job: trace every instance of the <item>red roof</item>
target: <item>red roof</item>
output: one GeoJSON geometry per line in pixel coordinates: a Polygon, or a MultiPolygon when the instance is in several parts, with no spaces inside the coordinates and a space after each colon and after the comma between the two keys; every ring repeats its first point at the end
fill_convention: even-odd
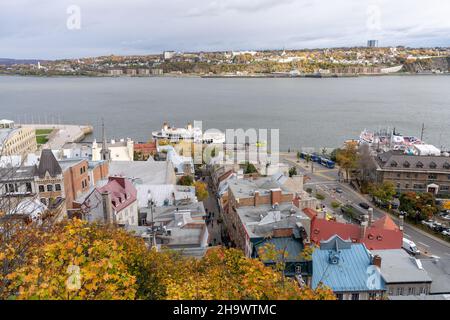
{"type": "Polygon", "coordinates": [[[109,181],[106,185],[102,187],[96,189],[101,193],[108,192],[111,196],[112,206],[116,211],[120,211],[127,207],[137,199],[137,191],[133,184],[125,177],[109,177],[109,181]]]}
{"type": "Polygon", "coordinates": [[[311,231],[310,235],[311,241],[317,244],[322,240],[326,240],[335,235],[339,235],[342,239],[360,243],[364,243],[369,250],[396,249],[401,249],[402,243],[403,233],[392,220],[390,217],[386,216],[373,222],[371,226],[366,228],[364,235],[360,225],[343,223],[334,221],[329,221],[323,218],[318,217],[318,213],[312,209],[307,208],[302,211],[311,218],[311,231]]]}

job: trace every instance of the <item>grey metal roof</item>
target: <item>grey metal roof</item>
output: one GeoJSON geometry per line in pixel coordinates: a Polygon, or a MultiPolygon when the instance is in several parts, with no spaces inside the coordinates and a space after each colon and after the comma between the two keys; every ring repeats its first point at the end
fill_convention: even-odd
{"type": "Polygon", "coordinates": [[[375,159],[378,165],[383,169],[398,170],[421,171],[446,171],[450,173],[450,157],[440,156],[429,156],[409,155],[404,153],[400,151],[391,151],[393,150],[379,154],[375,159]],[[391,166],[394,164],[395,166],[391,166]]]}
{"type": "Polygon", "coordinates": [[[176,178],[173,166],[170,162],[164,161],[157,161],[153,162],[145,161],[112,161],[109,165],[109,174],[112,176],[117,175],[126,177],[132,179],[137,185],[138,183],[145,184],[176,184],[176,178]]]}
{"type": "Polygon", "coordinates": [[[421,259],[422,264],[424,268],[433,281],[430,289],[430,293],[435,294],[443,293],[450,294],[450,259],[446,258],[445,259],[441,258],[442,259],[421,259]]]}
{"type": "Polygon", "coordinates": [[[250,238],[264,237],[272,233],[273,229],[288,228],[295,228],[301,225],[308,233],[310,229],[310,218],[298,208],[291,204],[287,203],[281,203],[278,207],[278,209],[273,209],[271,205],[246,206],[237,208],[235,209],[243,225],[247,231],[250,238]],[[278,211],[279,213],[278,220],[276,217],[278,211]]]}
{"type": "Polygon", "coordinates": [[[34,179],[35,173],[37,169],[36,166],[21,166],[23,167],[1,168],[0,169],[0,181],[6,182],[7,181],[29,180],[30,180],[34,179]]]}
{"type": "Polygon", "coordinates": [[[38,174],[40,178],[43,178],[47,172],[53,177],[58,176],[56,175],[62,174],[62,170],[52,151],[49,149],[44,149],[41,154],[39,164],[37,171],[37,175],[38,174]]]}
{"type": "Polygon", "coordinates": [[[391,249],[387,250],[371,250],[372,255],[377,255],[381,257],[381,274],[386,283],[402,283],[425,282],[431,282],[432,279],[424,268],[420,269],[414,258],[410,256],[407,252],[402,249],[391,249]]]}
{"type": "MultiPolygon", "coordinates": [[[[267,239],[263,242],[255,245],[256,253],[260,247],[264,246],[268,243],[274,245],[276,250],[284,250],[287,254],[286,262],[290,262],[303,261],[305,260],[299,255],[302,253],[304,247],[301,240],[290,237],[283,237],[279,238],[273,238],[267,239]]],[[[263,261],[266,262],[272,262],[270,261],[263,261]]]]}

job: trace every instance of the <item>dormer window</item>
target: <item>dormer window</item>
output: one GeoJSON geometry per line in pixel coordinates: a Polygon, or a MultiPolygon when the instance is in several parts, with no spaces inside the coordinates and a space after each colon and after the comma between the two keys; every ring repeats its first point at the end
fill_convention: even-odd
{"type": "Polygon", "coordinates": [[[444,169],[450,169],[450,163],[446,162],[445,162],[443,166],[444,169]]]}
{"type": "Polygon", "coordinates": [[[410,163],[407,161],[406,160],[403,164],[403,167],[408,168],[410,167],[410,163]]]}
{"type": "Polygon", "coordinates": [[[116,206],[116,201],[114,200],[112,200],[112,204],[115,208],[116,206]]]}
{"type": "Polygon", "coordinates": [[[397,162],[393,161],[390,163],[391,168],[392,167],[397,167],[397,162]]]}
{"type": "Polygon", "coordinates": [[[431,162],[429,165],[430,168],[432,169],[436,169],[437,166],[435,162],[431,162]]]}
{"type": "Polygon", "coordinates": [[[423,168],[423,163],[419,161],[418,163],[417,161],[416,167],[419,168],[423,168]]]}

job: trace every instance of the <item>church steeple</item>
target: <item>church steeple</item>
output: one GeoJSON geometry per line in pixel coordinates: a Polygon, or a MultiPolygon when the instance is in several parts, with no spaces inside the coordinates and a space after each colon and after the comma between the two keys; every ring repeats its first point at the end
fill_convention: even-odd
{"type": "Polygon", "coordinates": [[[102,148],[100,154],[101,155],[101,159],[107,161],[111,160],[111,153],[107,145],[106,139],[104,121],[102,117],[102,148]]]}

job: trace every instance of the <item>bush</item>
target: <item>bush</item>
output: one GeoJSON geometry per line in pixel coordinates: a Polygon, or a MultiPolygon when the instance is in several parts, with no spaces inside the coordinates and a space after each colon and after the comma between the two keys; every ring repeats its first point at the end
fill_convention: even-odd
{"type": "Polygon", "coordinates": [[[341,205],[339,202],[335,201],[334,201],[330,203],[332,204],[331,205],[333,209],[336,209],[340,207],[341,205]]]}
{"type": "Polygon", "coordinates": [[[319,193],[316,193],[315,197],[319,200],[324,200],[325,198],[325,196],[319,193]]]}

